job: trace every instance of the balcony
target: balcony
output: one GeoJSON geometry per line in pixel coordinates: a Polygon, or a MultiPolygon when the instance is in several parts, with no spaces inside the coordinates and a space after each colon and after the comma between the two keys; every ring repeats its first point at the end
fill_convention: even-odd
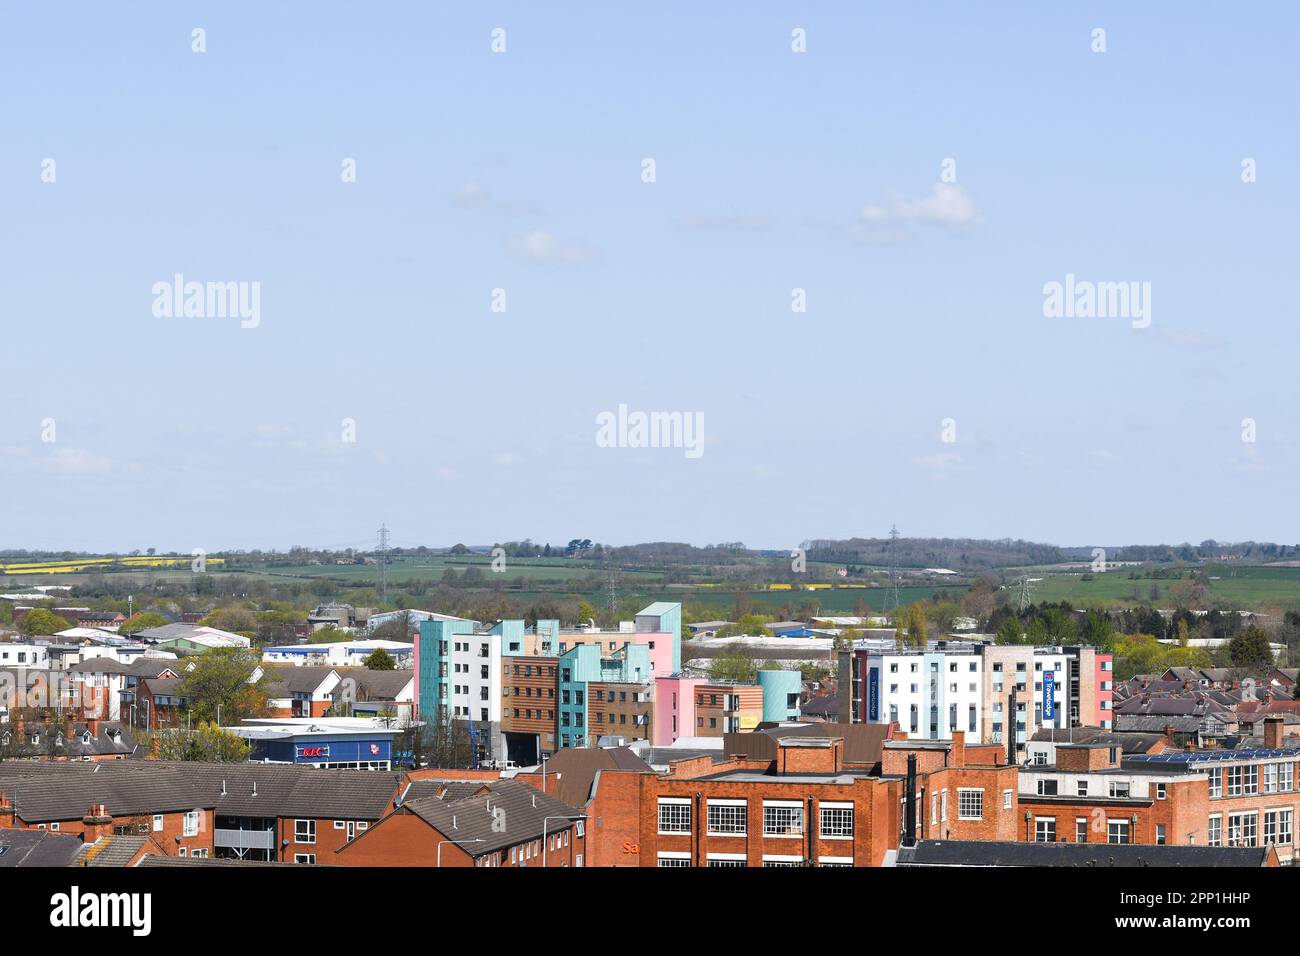
{"type": "Polygon", "coordinates": [[[264,830],[246,829],[231,829],[215,828],[214,833],[214,847],[237,849],[275,849],[275,828],[269,828],[264,830]]]}

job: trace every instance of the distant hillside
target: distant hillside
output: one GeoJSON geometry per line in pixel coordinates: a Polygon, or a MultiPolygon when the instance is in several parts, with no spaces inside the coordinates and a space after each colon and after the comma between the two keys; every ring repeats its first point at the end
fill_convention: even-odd
{"type": "Polygon", "coordinates": [[[895,551],[891,554],[891,541],[887,538],[853,538],[845,540],[817,540],[810,542],[808,553],[810,560],[842,563],[887,566],[894,560],[900,567],[911,568],[939,567],[971,571],[1018,565],[1059,563],[1068,560],[1063,550],[1056,546],[1010,539],[994,540],[970,539],[922,539],[900,538],[893,544],[895,551]]]}

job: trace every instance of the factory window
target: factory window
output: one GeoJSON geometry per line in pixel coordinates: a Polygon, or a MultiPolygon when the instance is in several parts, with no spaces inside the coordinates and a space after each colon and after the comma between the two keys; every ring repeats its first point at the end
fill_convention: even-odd
{"type": "Polygon", "coordinates": [[[1257,845],[1257,813],[1230,814],[1228,820],[1228,845],[1236,847],[1252,847],[1257,845]]]}
{"type": "Polygon", "coordinates": [[[675,833],[691,833],[691,804],[689,799],[667,798],[660,798],[658,805],[658,832],[666,834],[675,833]]]}
{"type": "Polygon", "coordinates": [[[1209,784],[1209,796],[1212,798],[1220,798],[1222,795],[1222,768],[1211,768],[1207,773],[1209,784]]]}
{"type": "Polygon", "coordinates": [[[983,789],[976,789],[958,788],[958,795],[958,819],[963,820],[982,820],[983,789]]]}
{"type": "Polygon", "coordinates": [[[744,835],[747,831],[747,805],[745,801],[729,802],[709,801],[707,809],[707,830],[710,835],[744,835]]]}
{"type": "Polygon", "coordinates": [[[1292,827],[1293,809],[1281,809],[1264,812],[1264,840],[1266,844],[1290,845],[1292,841],[1292,827]]]}
{"type": "MultiPolygon", "coordinates": [[[[852,838],[854,834],[854,818],[852,805],[843,806],[822,804],[820,808],[820,837],[831,839],[840,838],[852,838]]],[[[932,801],[932,815],[933,813],[933,799],[932,801]]]]}
{"type": "Polygon", "coordinates": [[[763,808],[763,828],[764,836],[786,837],[794,837],[803,835],[803,807],[801,803],[771,803],[765,802],[763,808]]]}
{"type": "Polygon", "coordinates": [[[657,866],[661,868],[674,867],[691,867],[691,862],[689,854],[683,853],[678,854],[676,853],[672,854],[660,852],[657,859],[657,866]]]}

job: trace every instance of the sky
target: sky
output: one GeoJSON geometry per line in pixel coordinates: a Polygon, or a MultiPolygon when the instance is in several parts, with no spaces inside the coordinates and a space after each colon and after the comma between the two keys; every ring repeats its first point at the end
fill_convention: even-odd
{"type": "Polygon", "coordinates": [[[769,549],[850,536],[1011,537],[1066,545],[1300,539],[1296,226],[1300,216],[1298,4],[1267,1],[1250,7],[1109,3],[749,3],[102,3],[0,5],[0,548],[87,550],[372,547],[383,522],[395,547],[532,540],[740,542],[769,549]],[[598,440],[597,419],[618,410],[678,412],[703,428],[698,452],[598,440]],[[1068,279],[1145,288],[1145,316],[1045,315],[1045,285],[1068,279]],[[157,289],[179,275],[198,283],[257,283],[257,317],[168,314],[157,289]]]}

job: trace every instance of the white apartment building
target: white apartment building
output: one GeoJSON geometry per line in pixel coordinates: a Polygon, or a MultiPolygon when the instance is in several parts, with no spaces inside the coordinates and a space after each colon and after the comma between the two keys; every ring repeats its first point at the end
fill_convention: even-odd
{"type": "MultiPolygon", "coordinates": [[[[1021,645],[999,645],[946,640],[930,642],[927,648],[897,648],[892,641],[866,640],[854,645],[852,715],[854,722],[896,723],[911,737],[948,740],[954,730],[962,730],[970,743],[1003,743],[1013,727],[1018,753],[1023,758],[1025,745],[1038,729],[1052,727],[1065,730],[1077,723],[1087,723],[1080,712],[1080,684],[1092,679],[1093,657],[1086,656],[1085,674],[1080,675],[1080,649],[1021,645]]],[[[1097,702],[1086,696],[1084,712],[1092,716],[1097,702]]]]}
{"type": "Polygon", "coordinates": [[[954,730],[964,731],[970,739],[979,735],[983,700],[983,660],[976,646],[949,644],[941,650],[868,651],[865,657],[866,686],[865,691],[866,711],[865,722],[895,722],[912,738],[949,739],[954,730]]]}

